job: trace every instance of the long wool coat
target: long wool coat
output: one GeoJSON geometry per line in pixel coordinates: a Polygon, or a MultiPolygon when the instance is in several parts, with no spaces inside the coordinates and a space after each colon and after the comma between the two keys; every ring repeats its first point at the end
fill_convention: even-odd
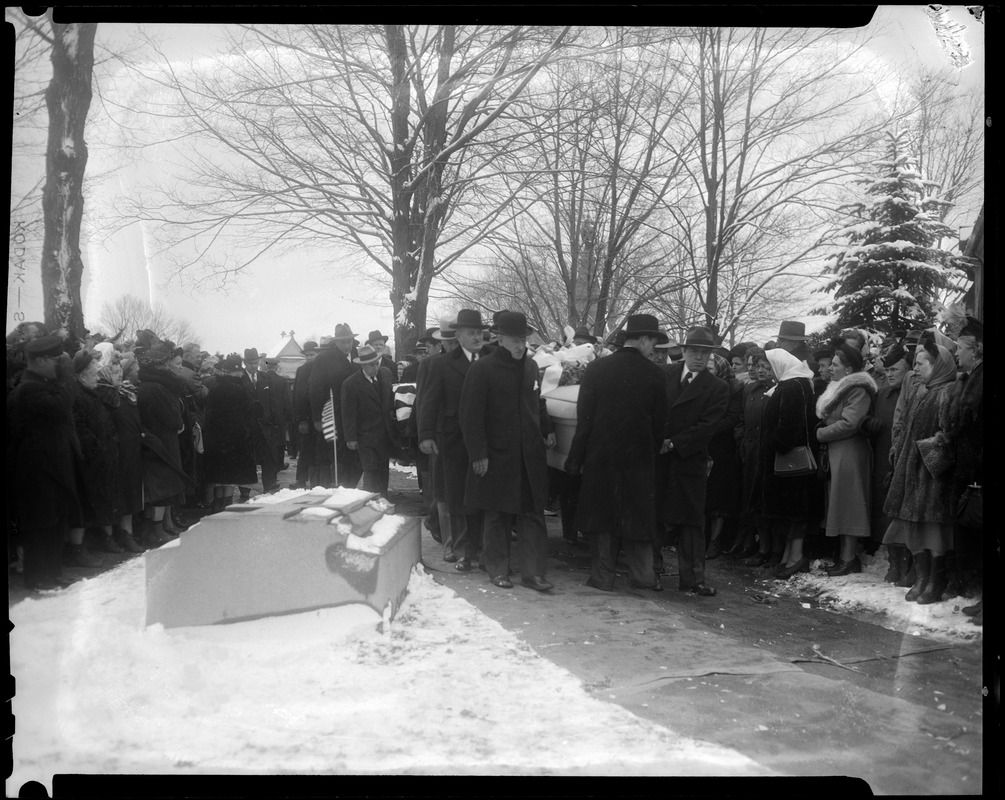
{"type": "Polygon", "coordinates": [[[554,430],[540,397],[537,366],[528,353],[518,361],[504,348],[499,347],[490,355],[471,365],[463,385],[460,409],[461,427],[470,462],[489,458],[488,472],[482,478],[468,470],[465,495],[465,507],[511,513],[542,513],[547,500],[548,474],[544,438],[554,430]]]}
{"type": "Polygon", "coordinates": [[[861,429],[862,423],[872,410],[877,389],[874,379],[865,372],[854,372],[835,382],[830,383],[816,403],[817,416],[823,424],[816,431],[817,440],[826,445],[828,467],[826,485],[826,535],[831,536],[846,535],[860,537],[869,536],[871,532],[872,448],[869,439],[861,429]]]}
{"type": "Polygon", "coordinates": [[[706,512],[719,516],[731,516],[736,513],[739,507],[740,486],[741,478],[737,453],[736,429],[742,420],[743,384],[732,378],[728,383],[730,387],[729,399],[725,413],[716,428],[713,436],[708,445],[708,453],[713,462],[712,469],[708,477],[706,496],[706,512]]]}
{"type": "Polygon", "coordinates": [[[816,424],[815,399],[810,378],[794,378],[779,382],[766,402],[761,423],[760,469],[758,477],[762,513],[769,518],[816,523],[821,517],[823,505],[822,483],[816,474],[802,477],[780,477],[774,475],[774,454],[787,452],[796,446],[808,444],[819,460],[819,444],[812,432],[816,424]]]}
{"type": "Polygon", "coordinates": [[[22,528],[29,530],[51,527],[61,523],[77,527],[82,521],[81,495],[83,491],[80,452],[72,411],[72,399],[67,388],[56,381],[45,379],[25,369],[19,383],[7,397],[7,466],[8,514],[22,528]]]}
{"type": "Polygon", "coordinates": [[[256,456],[259,462],[274,460],[277,449],[285,444],[286,430],[290,413],[289,388],[284,378],[274,373],[260,371],[256,377],[256,383],[253,387],[251,381],[246,372],[240,379],[258,407],[256,415],[256,456]]]}
{"type": "Polygon", "coordinates": [[[577,424],[567,461],[581,468],[582,478],[576,517],[576,529],[585,532],[606,532],[626,540],[653,541],[656,531],[656,457],[662,442],[667,416],[667,397],[664,372],[634,348],[624,348],[608,356],[591,362],[584,371],[577,403],[577,424]]]}
{"type": "Polygon", "coordinates": [[[214,383],[207,401],[204,434],[204,473],[207,482],[226,485],[250,485],[257,481],[255,450],[257,423],[254,416],[252,396],[240,378],[222,374],[214,383]]]}
{"type": "Polygon", "coordinates": [[[341,403],[342,425],[347,442],[356,442],[362,470],[378,470],[385,469],[391,456],[399,447],[394,411],[393,394],[390,372],[382,366],[376,372],[376,383],[371,384],[363,370],[358,370],[343,382],[341,390],[341,403]]]}
{"type": "MultiPolygon", "coordinates": [[[[471,365],[461,346],[451,352],[428,359],[429,365],[418,386],[418,441],[434,439],[439,453],[432,461],[433,492],[436,499],[454,507],[463,507],[467,476],[470,471],[470,461],[460,425],[460,401],[464,380],[471,365]]],[[[484,347],[479,353],[479,358],[488,356],[492,352],[484,347]]]]}
{"type": "Polygon", "coordinates": [[[139,371],[140,384],[137,388],[138,407],[147,438],[154,437],[157,441],[151,450],[158,457],[152,458],[144,451],[144,477],[145,499],[148,504],[165,506],[184,503],[187,482],[183,481],[179,490],[178,473],[184,475],[182,464],[179,435],[184,428],[181,397],[185,390],[184,382],[166,368],[143,365],[139,371]],[[169,460],[168,468],[164,469],[163,458],[169,460]]]}
{"type": "Polygon", "coordinates": [[[914,393],[904,415],[894,430],[894,457],[893,474],[884,509],[889,518],[911,522],[950,523],[955,519],[955,504],[952,450],[952,444],[943,431],[949,427],[949,410],[954,388],[953,382],[930,388],[921,385],[914,393]],[[928,444],[943,454],[930,462],[937,465],[934,474],[923,460],[921,448],[928,444]]]}
{"type": "MultiPolygon", "coordinates": [[[[341,402],[341,388],[344,381],[359,368],[346,354],[334,346],[320,350],[314,361],[309,377],[309,387],[308,392],[312,418],[316,422],[320,422],[325,404],[332,398],[337,437],[336,445],[340,465],[346,459],[352,460],[356,457],[345,446],[346,441],[342,427],[341,402]]],[[[333,448],[321,432],[315,432],[314,451],[316,462],[321,465],[333,463],[333,448]]]]}
{"type": "Polygon", "coordinates": [[[137,513],[143,509],[143,489],[142,474],[143,466],[142,443],[143,430],[136,401],[120,393],[116,387],[106,384],[99,383],[97,391],[108,410],[116,432],[118,447],[118,465],[115,507],[117,517],[137,513]]]}
{"type": "Polygon", "coordinates": [[[97,392],[75,381],[69,386],[73,397],[73,414],[84,467],[84,486],[90,510],[83,522],[85,526],[106,526],[117,522],[116,504],[118,472],[118,443],[116,430],[108,409],[97,392]]]}
{"type": "Polygon", "coordinates": [[[883,512],[885,502],[888,482],[891,472],[891,461],[893,419],[901,387],[894,388],[887,385],[878,390],[874,403],[873,419],[877,427],[871,439],[873,452],[872,489],[872,537],[881,539],[890,521],[883,512]]]}
{"type": "Polygon", "coordinates": [[[667,423],[663,438],[672,440],[674,447],[670,452],[658,456],[658,473],[665,476],[662,485],[657,487],[660,516],[665,524],[704,527],[705,513],[708,466],[708,446],[727,410],[729,399],[729,387],[727,383],[706,370],[699,372],[685,388],[682,383],[685,362],[678,362],[667,369],[665,383],[668,402],[667,423]]]}
{"type": "Polygon", "coordinates": [[[767,403],[765,394],[771,386],[761,381],[754,381],[743,386],[742,407],[742,423],[737,429],[739,441],[738,450],[741,472],[740,514],[760,513],[762,509],[762,500],[760,494],[761,455],[760,450],[762,436],[761,428],[764,411],[767,403]]]}

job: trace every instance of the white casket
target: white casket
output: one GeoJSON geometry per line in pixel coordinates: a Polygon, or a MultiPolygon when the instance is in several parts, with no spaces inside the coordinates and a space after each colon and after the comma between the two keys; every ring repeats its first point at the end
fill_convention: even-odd
{"type": "Polygon", "coordinates": [[[577,421],[577,405],[579,389],[579,384],[558,387],[544,395],[548,413],[554,425],[557,442],[554,448],[547,450],[547,461],[549,466],[564,471],[564,464],[571,448],[571,444],[575,433],[577,421]]]}

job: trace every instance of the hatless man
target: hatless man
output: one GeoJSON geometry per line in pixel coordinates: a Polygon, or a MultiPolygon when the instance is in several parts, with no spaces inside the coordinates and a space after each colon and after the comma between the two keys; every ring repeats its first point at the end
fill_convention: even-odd
{"type": "Polygon", "coordinates": [[[380,354],[370,345],[363,345],[353,363],[361,367],[341,384],[341,404],[342,425],[348,449],[358,454],[362,471],[361,489],[371,492],[387,493],[389,481],[389,461],[393,453],[401,448],[396,428],[391,373],[381,362],[380,354]]]}
{"type": "Polygon", "coordinates": [[[492,583],[499,588],[511,588],[509,563],[511,532],[516,527],[522,584],[543,593],[553,588],[545,578],[547,555],[547,536],[543,512],[547,497],[547,467],[545,447],[554,447],[556,440],[551,421],[543,407],[540,396],[537,366],[527,352],[527,337],[535,332],[522,313],[506,311],[498,313],[493,326],[499,345],[491,354],[471,365],[463,384],[460,402],[460,423],[471,466],[466,480],[465,507],[484,511],[483,553],[486,570],[492,583]]]}
{"type": "Polygon", "coordinates": [[[319,471],[319,481],[322,486],[333,486],[332,464],[336,464],[339,486],[355,489],[362,472],[357,454],[347,448],[342,428],[341,401],[341,390],[343,382],[360,367],[352,363],[353,349],[358,343],[349,324],[337,324],[332,340],[334,346],[319,353],[310,374],[309,396],[313,424],[316,433],[315,446],[315,456],[319,471]],[[336,436],[335,448],[324,438],[322,420],[323,408],[332,398],[336,436]]]}

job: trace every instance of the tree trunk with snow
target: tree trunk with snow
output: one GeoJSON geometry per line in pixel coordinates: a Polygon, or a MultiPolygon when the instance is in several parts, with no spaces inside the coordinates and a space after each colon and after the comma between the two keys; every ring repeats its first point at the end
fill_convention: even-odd
{"type": "Polygon", "coordinates": [[[49,116],[48,141],[46,153],[46,181],[43,193],[44,238],[41,265],[45,323],[50,330],[62,330],[75,337],[84,337],[84,324],[80,291],[83,268],[79,243],[83,208],[82,186],[88,153],[84,138],[85,123],[92,97],[91,84],[94,60],[95,23],[58,23],[51,20],[53,78],[46,92],[46,104],[49,116]]]}

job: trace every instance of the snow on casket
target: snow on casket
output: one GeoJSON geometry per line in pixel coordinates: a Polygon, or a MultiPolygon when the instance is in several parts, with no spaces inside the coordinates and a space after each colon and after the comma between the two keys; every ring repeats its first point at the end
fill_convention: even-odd
{"type": "Polygon", "coordinates": [[[344,488],[333,491],[299,494],[279,502],[262,501],[229,506],[225,511],[209,516],[171,542],[145,554],[146,582],[146,625],[161,623],[165,628],[237,621],[362,602],[389,619],[402,604],[412,567],[420,560],[420,519],[393,515],[394,507],[378,494],[344,488]]]}

